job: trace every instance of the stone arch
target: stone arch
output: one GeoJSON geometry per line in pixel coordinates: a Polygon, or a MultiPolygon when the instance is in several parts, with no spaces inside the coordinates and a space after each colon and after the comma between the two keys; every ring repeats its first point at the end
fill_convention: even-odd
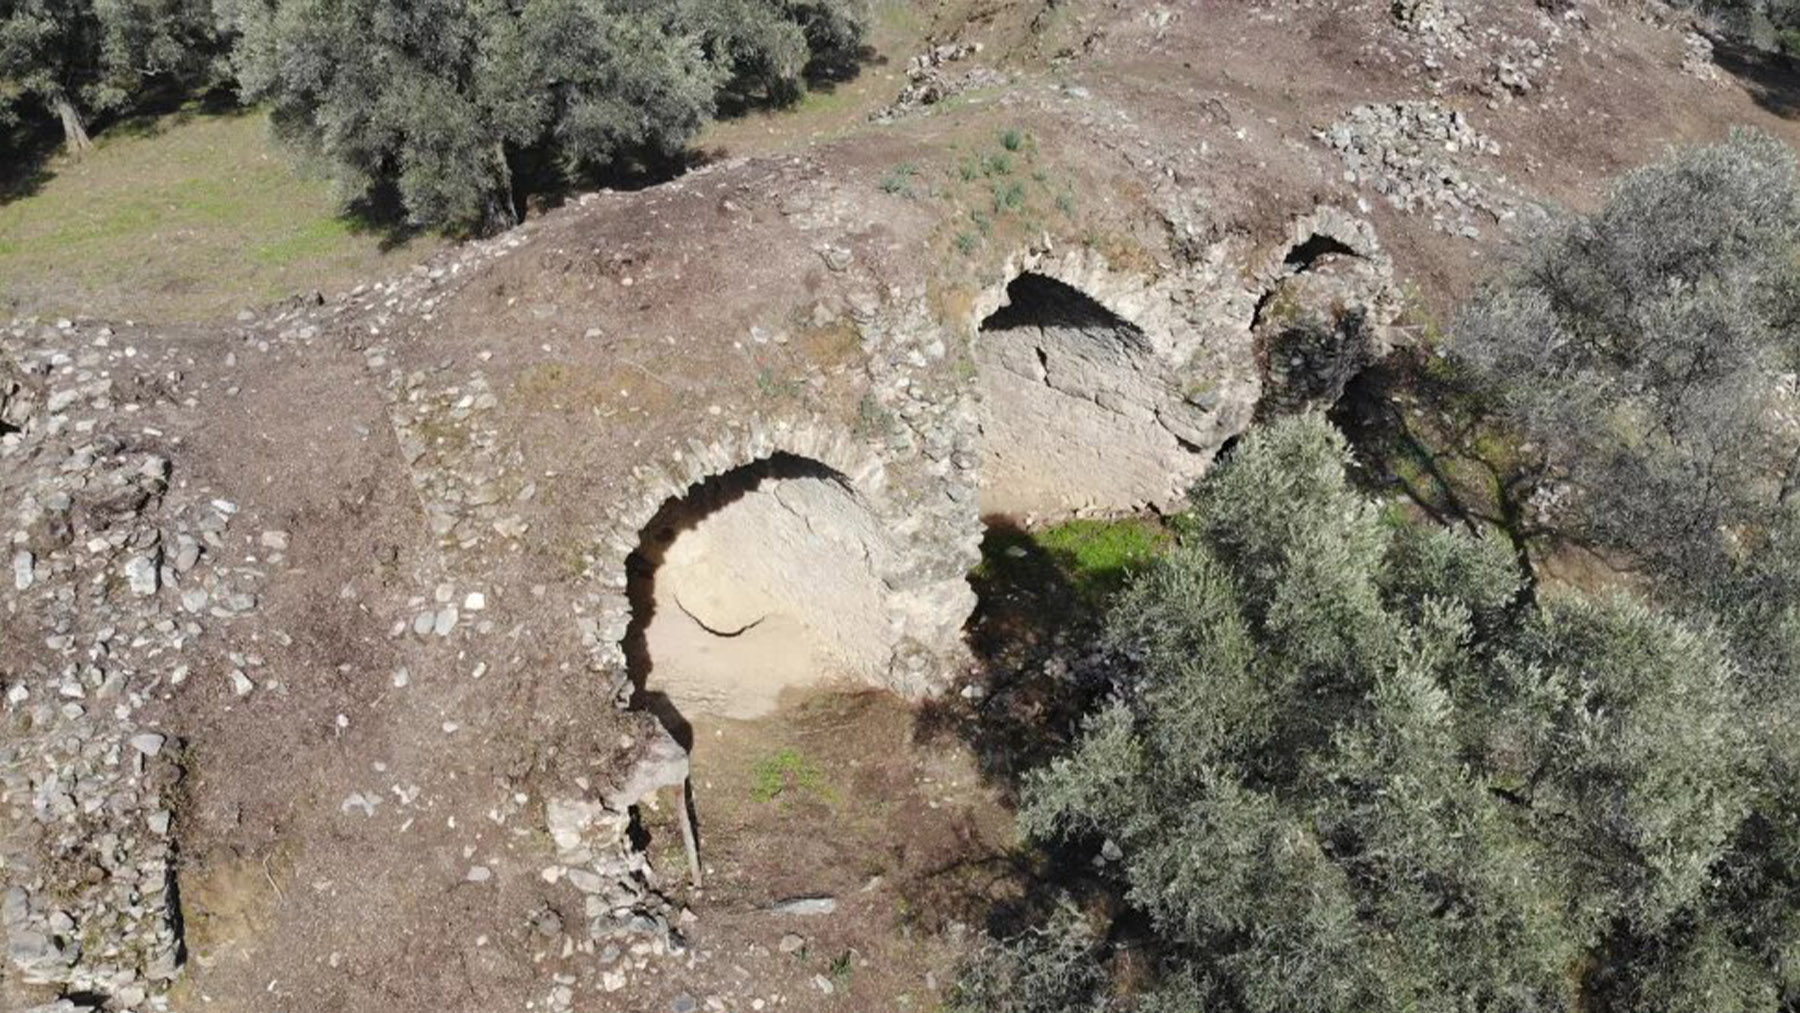
{"type": "Polygon", "coordinates": [[[1332,208],[1321,208],[1292,222],[1285,246],[1271,256],[1262,273],[1262,289],[1250,324],[1262,388],[1255,415],[1260,419],[1336,403],[1353,377],[1388,353],[1392,343],[1386,327],[1398,314],[1401,300],[1391,278],[1392,270],[1369,224],[1332,208]]]}
{"type": "Polygon", "coordinates": [[[646,525],[627,565],[627,596],[633,612],[622,647],[641,701],[655,708],[665,702],[678,712],[753,718],[772,710],[785,690],[840,678],[880,682],[895,649],[887,579],[898,551],[882,522],[842,473],[813,459],[779,452],[705,479],[664,503],[646,525]]]}
{"type": "Polygon", "coordinates": [[[1168,336],[1154,336],[1078,287],[1056,277],[1055,264],[1016,272],[996,306],[979,323],[974,350],[979,391],[977,410],[980,445],[980,508],[983,516],[1030,520],[1082,514],[1115,514],[1173,505],[1205,467],[1211,454],[1188,437],[1204,422],[1205,409],[1185,395],[1175,369],[1169,366],[1168,336]]]}
{"type": "Polygon", "coordinates": [[[886,472],[872,454],[847,437],[808,425],[738,431],[712,441],[693,441],[662,468],[642,471],[605,541],[610,549],[598,575],[607,585],[594,632],[601,668],[616,671],[622,692],[660,711],[666,723],[681,711],[749,716],[766,712],[786,687],[834,676],[882,682],[897,646],[900,599],[891,582],[908,549],[893,536],[882,497],[886,472]]]}

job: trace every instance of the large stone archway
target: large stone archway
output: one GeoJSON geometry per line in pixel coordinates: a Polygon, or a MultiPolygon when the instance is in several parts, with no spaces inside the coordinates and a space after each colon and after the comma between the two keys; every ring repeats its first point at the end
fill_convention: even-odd
{"type": "Polygon", "coordinates": [[[645,704],[679,713],[754,719],[773,710],[785,691],[842,678],[878,682],[887,669],[896,640],[889,620],[889,589],[883,578],[895,551],[883,526],[843,475],[816,461],[782,452],[710,477],[668,500],[647,524],[628,563],[628,594],[634,611],[624,647],[634,683],[645,704]]]}

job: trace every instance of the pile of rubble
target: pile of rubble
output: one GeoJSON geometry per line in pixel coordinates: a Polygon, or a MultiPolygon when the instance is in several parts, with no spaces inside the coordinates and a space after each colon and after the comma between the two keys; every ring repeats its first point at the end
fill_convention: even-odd
{"type": "Polygon", "coordinates": [[[1447,61],[1458,61],[1467,57],[1474,50],[1469,19],[1448,0],[1393,0],[1390,10],[1394,22],[1405,34],[1418,42],[1424,48],[1423,61],[1425,68],[1434,73],[1443,72],[1447,61]]]}
{"type": "MultiPolygon", "coordinates": [[[[579,948],[596,956],[601,991],[614,992],[627,986],[629,968],[643,969],[652,958],[683,953],[687,945],[670,920],[676,916],[672,905],[659,891],[658,877],[645,852],[630,838],[634,806],[653,805],[659,788],[685,785],[689,774],[689,755],[659,724],[644,722],[640,734],[629,737],[629,751],[634,755],[623,783],[604,788],[578,781],[577,787],[590,790],[582,795],[547,799],[544,814],[557,863],[542,870],[546,883],[565,882],[581,894],[587,939],[579,948]]],[[[684,789],[680,817],[691,875],[699,886],[700,867],[684,789]]],[[[573,996],[564,987],[551,997],[550,1010],[566,1011],[573,996]]],[[[560,918],[551,913],[556,931],[562,932],[560,918]]]]}
{"type": "Polygon", "coordinates": [[[1477,132],[1463,114],[1431,100],[1359,105],[1346,118],[1315,132],[1316,138],[1338,152],[1344,161],[1346,182],[1371,187],[1397,209],[1411,213],[1430,213],[1439,230],[1473,239],[1480,238],[1479,219],[1497,223],[1512,218],[1517,210],[1510,202],[1489,194],[1459,162],[1475,156],[1497,154],[1500,147],[1477,132]]]}
{"type": "Polygon", "coordinates": [[[255,609],[258,574],[211,566],[210,554],[221,546],[236,507],[224,501],[172,503],[170,465],[158,428],[133,422],[146,406],[176,407],[172,384],[138,382],[123,391],[114,388],[119,365],[139,352],[107,327],[87,332],[63,322],[55,326],[17,325],[0,333],[8,374],[0,382],[0,483],[10,580],[0,587],[4,745],[0,745],[0,884],[0,930],[9,975],[26,985],[104,999],[115,1009],[159,1009],[160,995],[175,978],[180,954],[171,839],[180,743],[139,718],[140,709],[189,676],[183,656],[203,633],[202,622],[226,621],[255,609]]]}
{"type": "Polygon", "coordinates": [[[906,70],[907,83],[893,103],[869,116],[872,121],[883,123],[891,122],[970,89],[1004,84],[1008,80],[1004,74],[985,66],[975,66],[958,73],[952,71],[950,65],[959,63],[979,53],[981,44],[941,44],[911,59],[906,70]]]}
{"type": "Polygon", "coordinates": [[[1465,32],[1468,25],[1468,17],[1452,7],[1448,0],[1393,0],[1391,11],[1394,21],[1405,31],[1416,36],[1436,38],[1448,38],[1465,32]]]}
{"type": "Polygon", "coordinates": [[[1700,32],[1691,30],[1686,33],[1684,40],[1684,53],[1681,68],[1684,73],[1704,81],[1719,82],[1723,80],[1715,60],[1715,44],[1700,32]]]}
{"type": "Polygon", "coordinates": [[[1543,78],[1556,66],[1553,46],[1530,38],[1512,39],[1513,54],[1497,56],[1488,69],[1485,78],[1474,85],[1475,91],[1488,99],[1488,107],[1493,110],[1504,104],[1536,94],[1541,91],[1543,78]]]}
{"type": "Polygon", "coordinates": [[[1546,110],[1552,108],[1551,85],[1563,70],[1559,54],[1571,44],[1586,52],[1592,46],[1587,10],[1569,0],[1542,0],[1534,5],[1477,5],[1455,0],[1393,0],[1389,9],[1396,27],[1412,42],[1418,67],[1424,72],[1430,94],[1440,96],[1469,90],[1484,97],[1488,108],[1497,109],[1517,101],[1531,101],[1546,110]]]}

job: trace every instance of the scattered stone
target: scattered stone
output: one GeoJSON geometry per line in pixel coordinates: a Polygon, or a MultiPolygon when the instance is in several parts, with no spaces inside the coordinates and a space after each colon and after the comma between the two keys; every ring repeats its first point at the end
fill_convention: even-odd
{"type": "Polygon", "coordinates": [[[555,910],[548,908],[542,908],[532,917],[532,925],[535,931],[544,936],[553,938],[563,933],[564,925],[562,918],[555,910]]]}
{"type": "Polygon", "coordinates": [[[365,817],[373,817],[380,802],[380,798],[371,796],[360,792],[355,792],[347,796],[340,804],[340,811],[347,814],[360,811],[365,817]]]}
{"type": "Polygon", "coordinates": [[[869,116],[874,122],[888,123],[917,112],[967,90],[1004,84],[1009,79],[1003,74],[989,67],[973,67],[961,73],[952,72],[949,65],[959,63],[981,52],[981,43],[952,43],[937,46],[910,59],[906,70],[907,82],[893,103],[869,116]]]}
{"type": "Polygon", "coordinates": [[[159,587],[158,564],[156,559],[148,554],[131,557],[125,565],[125,573],[132,593],[139,596],[147,596],[155,594],[159,587]]]}
{"type": "Polygon", "coordinates": [[[1314,135],[1342,156],[1346,182],[1372,187],[1397,209],[1414,213],[1430,213],[1438,230],[1461,236],[1480,214],[1493,223],[1515,217],[1517,206],[1489,194],[1459,163],[1480,155],[1499,153],[1499,146],[1475,131],[1463,113],[1448,108],[1433,100],[1358,105],[1343,119],[1314,135]]]}
{"type": "Polygon", "coordinates": [[[1684,38],[1684,53],[1681,68],[1684,73],[1707,82],[1718,83],[1723,79],[1716,64],[1714,43],[1704,35],[1697,31],[1689,31],[1684,38]]]}
{"type": "Polygon", "coordinates": [[[776,914],[798,916],[820,916],[834,913],[837,906],[836,898],[828,896],[794,898],[778,902],[769,909],[776,914]]]}

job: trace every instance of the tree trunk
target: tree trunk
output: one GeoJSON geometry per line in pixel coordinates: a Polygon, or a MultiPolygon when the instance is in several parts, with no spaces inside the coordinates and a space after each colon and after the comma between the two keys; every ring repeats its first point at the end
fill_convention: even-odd
{"type": "Polygon", "coordinates": [[[84,153],[91,148],[92,144],[79,112],[66,96],[59,94],[51,100],[52,107],[60,119],[65,136],[65,144],[70,151],[76,154],[84,153]]]}
{"type": "Polygon", "coordinates": [[[496,192],[490,196],[488,218],[485,230],[491,234],[500,232],[519,224],[520,218],[514,199],[512,174],[504,142],[497,141],[494,145],[494,156],[499,175],[496,192]]]}

